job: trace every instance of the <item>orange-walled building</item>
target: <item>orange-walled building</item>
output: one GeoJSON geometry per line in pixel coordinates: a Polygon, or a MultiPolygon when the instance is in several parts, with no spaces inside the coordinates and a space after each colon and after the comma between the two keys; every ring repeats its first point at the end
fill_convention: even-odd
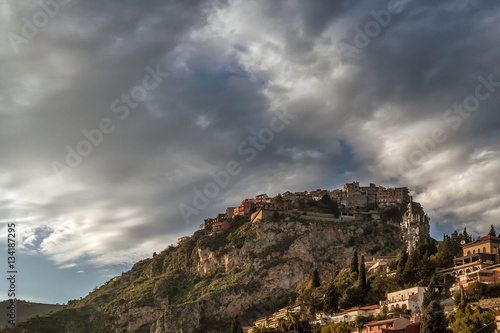
{"type": "Polygon", "coordinates": [[[456,278],[456,282],[450,290],[455,293],[462,285],[465,289],[471,283],[478,281],[485,283],[493,283],[500,280],[500,256],[499,252],[500,246],[500,238],[488,235],[469,243],[463,245],[463,256],[454,259],[454,267],[442,270],[437,273],[442,274],[450,274],[456,278]]]}

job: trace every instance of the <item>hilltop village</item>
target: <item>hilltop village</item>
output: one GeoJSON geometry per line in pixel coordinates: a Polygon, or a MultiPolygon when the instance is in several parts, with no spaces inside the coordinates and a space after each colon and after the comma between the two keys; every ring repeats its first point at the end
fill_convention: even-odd
{"type": "MultiPolygon", "coordinates": [[[[313,219],[325,221],[341,221],[370,219],[375,221],[380,220],[382,210],[394,207],[407,206],[407,210],[401,223],[401,239],[405,241],[409,252],[415,249],[419,237],[423,235],[429,235],[429,220],[422,210],[414,211],[412,200],[407,187],[386,188],[372,183],[367,186],[360,186],[358,181],[344,184],[343,189],[325,190],[319,189],[312,191],[278,193],[275,197],[271,197],[266,194],[262,194],[250,199],[244,199],[239,206],[227,208],[225,213],[220,213],[214,218],[205,219],[201,228],[210,232],[217,232],[230,229],[235,222],[245,220],[254,223],[266,218],[269,218],[278,214],[307,214],[309,219],[313,219]],[[320,202],[328,209],[314,209],[320,202]]],[[[179,239],[177,244],[181,245],[190,239],[186,236],[179,239]]]]}
{"type": "Polygon", "coordinates": [[[296,211],[301,211],[304,205],[308,203],[321,201],[331,203],[337,206],[331,213],[337,218],[341,220],[354,219],[363,216],[378,219],[380,210],[385,208],[397,206],[411,202],[412,198],[407,187],[389,188],[378,186],[372,183],[368,186],[364,187],[359,185],[359,182],[352,182],[344,185],[343,189],[335,189],[331,191],[319,189],[314,191],[292,192],[286,192],[282,194],[278,194],[274,197],[270,197],[266,194],[261,194],[251,199],[244,199],[238,207],[228,207],[225,213],[220,213],[214,218],[205,219],[203,228],[212,231],[228,230],[236,218],[246,218],[253,222],[271,216],[276,212],[280,213],[296,211]]]}

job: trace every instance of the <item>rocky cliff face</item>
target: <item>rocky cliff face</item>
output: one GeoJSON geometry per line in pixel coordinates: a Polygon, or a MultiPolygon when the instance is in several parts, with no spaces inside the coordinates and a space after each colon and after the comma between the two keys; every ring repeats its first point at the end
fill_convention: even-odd
{"type": "MultiPolygon", "coordinates": [[[[250,325],[256,317],[267,315],[277,306],[288,300],[288,296],[296,292],[298,284],[303,280],[310,277],[311,272],[317,267],[322,279],[329,279],[335,271],[348,265],[354,248],[361,254],[370,255],[382,254],[383,249],[392,249],[392,253],[383,254],[393,254],[401,247],[402,243],[398,242],[398,224],[383,224],[370,221],[357,221],[338,223],[310,221],[304,216],[297,220],[285,219],[277,221],[262,221],[248,228],[246,239],[240,247],[230,242],[219,247],[196,246],[196,271],[202,278],[218,274],[244,273],[238,275],[237,288],[227,288],[209,298],[193,303],[169,308],[153,325],[152,332],[175,332],[181,327],[186,331],[194,331],[208,323],[227,323],[229,319],[236,315],[241,316],[242,320],[250,325]]],[[[212,235],[215,239],[220,235],[212,235]]]]}
{"type": "MultiPolygon", "coordinates": [[[[130,278],[109,282],[80,301],[72,304],[70,308],[89,308],[103,318],[102,332],[179,332],[220,331],[228,328],[231,317],[238,315],[244,324],[250,324],[258,317],[271,314],[276,306],[281,306],[288,301],[289,296],[295,293],[300,282],[308,277],[316,267],[322,280],[329,279],[335,271],[348,266],[353,249],[366,256],[395,254],[403,245],[399,240],[399,223],[362,221],[339,222],[307,220],[307,216],[283,217],[279,219],[263,220],[253,224],[242,223],[228,231],[211,235],[198,231],[183,245],[166,249],[154,258],[139,262],[129,273],[130,278]]],[[[35,332],[27,325],[27,332],[35,332]]]]}

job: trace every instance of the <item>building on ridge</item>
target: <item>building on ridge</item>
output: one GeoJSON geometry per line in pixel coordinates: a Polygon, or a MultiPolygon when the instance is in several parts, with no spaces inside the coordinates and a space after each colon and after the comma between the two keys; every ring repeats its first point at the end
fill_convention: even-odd
{"type": "Polygon", "coordinates": [[[411,196],[409,195],[409,191],[407,187],[390,188],[386,188],[379,185],[377,192],[377,206],[381,209],[389,208],[389,207],[401,205],[407,203],[411,201],[411,196]]]}
{"type": "Polygon", "coordinates": [[[204,229],[214,232],[226,230],[230,228],[234,220],[232,218],[228,218],[226,214],[217,214],[216,218],[209,218],[204,220],[203,230],[204,229]]]}
{"type": "Polygon", "coordinates": [[[450,291],[457,292],[461,286],[466,288],[472,283],[479,281],[488,284],[500,281],[500,238],[488,235],[463,245],[462,248],[462,256],[454,258],[454,266],[450,268],[444,269],[437,272],[439,274],[451,274],[456,280],[450,291]]]}
{"type": "Polygon", "coordinates": [[[409,310],[413,314],[422,314],[422,305],[424,297],[424,294],[427,288],[418,286],[390,293],[387,294],[387,300],[380,302],[380,307],[387,306],[389,313],[393,312],[397,309],[405,309],[409,310]]]}
{"type": "Polygon", "coordinates": [[[372,183],[367,187],[360,187],[358,182],[356,181],[352,183],[346,183],[344,186],[343,195],[340,203],[346,207],[362,207],[375,206],[377,202],[377,189],[376,184],[372,183]]]}

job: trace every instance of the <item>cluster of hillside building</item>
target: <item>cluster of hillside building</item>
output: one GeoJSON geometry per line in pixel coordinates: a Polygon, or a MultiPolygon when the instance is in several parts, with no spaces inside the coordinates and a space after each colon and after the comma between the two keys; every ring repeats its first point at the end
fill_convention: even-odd
{"type": "MultiPolygon", "coordinates": [[[[379,302],[379,304],[363,307],[356,307],[331,315],[324,313],[317,313],[314,320],[309,323],[313,326],[318,325],[323,326],[328,324],[344,322],[348,323],[355,322],[358,317],[376,316],[385,310],[387,314],[398,313],[406,309],[408,314],[404,317],[396,317],[392,319],[371,322],[366,324],[361,328],[356,328],[351,332],[419,332],[420,323],[421,309],[426,288],[422,287],[414,287],[387,294],[387,299],[379,302]]],[[[300,305],[286,307],[281,309],[269,316],[257,319],[254,324],[256,328],[278,328],[281,320],[286,320],[289,314],[300,311],[301,307],[300,305]]]]}
{"type": "Polygon", "coordinates": [[[330,196],[331,200],[335,202],[340,206],[347,208],[371,208],[375,210],[382,209],[407,203],[412,200],[407,187],[389,188],[378,186],[372,183],[367,186],[360,186],[358,182],[346,183],[342,189],[326,190],[318,189],[314,191],[292,192],[288,191],[273,198],[265,194],[258,195],[254,198],[243,200],[239,206],[235,207],[228,207],[225,213],[220,213],[214,218],[205,219],[203,228],[212,231],[228,230],[236,217],[247,217],[252,221],[272,215],[275,212],[284,212],[293,210],[299,200],[306,201],[319,201],[326,195],[330,196]]]}
{"type": "MultiPolygon", "coordinates": [[[[376,316],[385,310],[388,315],[395,314],[393,319],[369,322],[361,328],[353,328],[351,332],[399,332],[416,333],[420,332],[420,318],[422,314],[422,304],[426,288],[418,286],[386,294],[387,300],[381,300],[379,304],[363,307],[357,307],[336,313],[332,315],[321,313],[316,314],[316,318],[309,324],[322,326],[342,322],[351,323],[356,321],[358,317],[376,316]],[[406,313],[401,316],[401,312],[406,313]]],[[[470,284],[478,281],[486,284],[490,284],[500,281],[500,238],[489,235],[463,245],[463,256],[455,258],[453,267],[438,271],[437,274],[450,274],[456,278],[455,282],[449,291],[453,294],[459,291],[460,286],[467,288],[470,284]]],[[[269,316],[257,319],[254,324],[257,328],[279,328],[280,321],[286,319],[289,313],[300,311],[300,305],[283,308],[269,316]]],[[[396,257],[374,257],[364,263],[369,271],[378,273],[395,274],[388,269],[387,262],[396,257]]],[[[452,303],[445,306],[445,312],[449,313],[455,311],[452,303]]],[[[497,329],[500,329],[500,317],[497,317],[497,329]]]]}

